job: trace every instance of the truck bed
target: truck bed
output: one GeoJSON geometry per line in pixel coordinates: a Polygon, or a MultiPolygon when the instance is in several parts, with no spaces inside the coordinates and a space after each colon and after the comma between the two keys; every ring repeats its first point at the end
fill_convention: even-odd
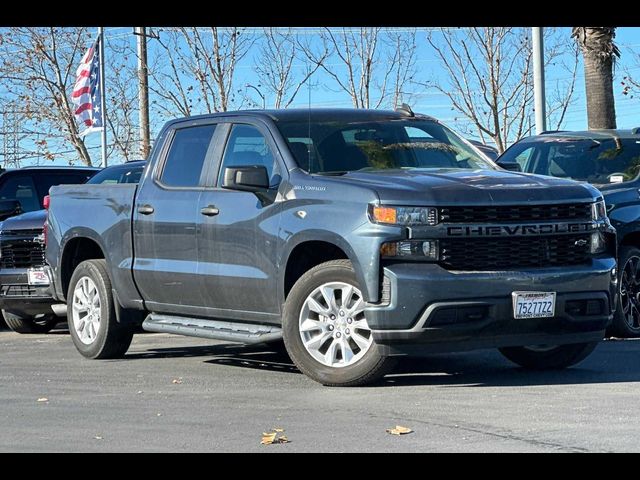
{"type": "MultiPolygon", "coordinates": [[[[53,187],[50,191],[51,207],[49,211],[49,224],[47,248],[48,259],[56,265],[65,265],[59,255],[67,243],[77,237],[93,240],[101,249],[107,262],[113,284],[123,288],[124,303],[138,303],[140,300],[134,284],[131,270],[133,257],[132,231],[133,205],[137,184],[92,184],[90,185],[67,185],[53,187]]],[[[66,294],[60,280],[56,282],[56,295],[60,298],[64,298],[66,294]]],[[[55,273],[59,280],[61,272],[59,267],[55,273]]]]}

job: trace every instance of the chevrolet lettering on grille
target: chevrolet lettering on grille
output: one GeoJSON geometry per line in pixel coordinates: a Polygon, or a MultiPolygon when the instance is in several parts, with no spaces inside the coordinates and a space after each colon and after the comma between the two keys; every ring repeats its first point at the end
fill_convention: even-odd
{"type": "Polygon", "coordinates": [[[543,235],[557,234],[580,233],[592,231],[598,229],[598,224],[591,222],[582,222],[578,223],[533,224],[519,225],[459,226],[448,226],[446,230],[447,236],[454,237],[489,237],[512,236],[520,236],[543,235]]]}

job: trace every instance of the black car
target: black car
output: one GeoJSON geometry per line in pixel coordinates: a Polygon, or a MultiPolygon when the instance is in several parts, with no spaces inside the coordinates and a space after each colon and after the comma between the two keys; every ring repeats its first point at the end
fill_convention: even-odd
{"type": "MultiPolygon", "coordinates": [[[[55,304],[48,292],[49,280],[43,269],[44,263],[44,233],[43,228],[46,218],[46,210],[39,208],[4,221],[0,233],[0,306],[7,325],[13,330],[20,333],[45,333],[54,327],[58,321],[58,315],[66,315],[66,308],[55,304]]],[[[135,161],[120,165],[116,165],[103,170],[91,169],[91,177],[87,183],[98,184],[138,183],[145,161],[135,161]]],[[[87,175],[82,176],[55,177],[67,184],[85,183],[87,175]]],[[[35,178],[33,183],[41,186],[37,193],[43,197],[48,193],[49,184],[46,180],[35,178]]],[[[26,208],[42,204],[39,196],[38,203],[26,204],[26,208]]],[[[28,183],[22,179],[21,184],[28,183]]]]}
{"type": "Polygon", "coordinates": [[[62,184],[76,184],[85,182],[98,172],[99,168],[83,167],[27,167],[15,170],[4,170],[0,175],[0,221],[22,213],[34,211],[44,208],[43,201],[51,186],[62,184]]]}
{"type": "Polygon", "coordinates": [[[525,138],[510,147],[498,160],[498,164],[506,169],[570,179],[587,182],[597,187],[603,194],[611,223],[618,231],[619,302],[616,314],[609,333],[621,337],[633,337],[640,335],[640,129],[627,130],[606,130],[571,132],[556,132],[525,138]]]}

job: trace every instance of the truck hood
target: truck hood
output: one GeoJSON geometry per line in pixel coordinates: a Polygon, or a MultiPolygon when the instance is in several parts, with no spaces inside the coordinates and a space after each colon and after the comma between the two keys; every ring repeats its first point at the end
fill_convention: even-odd
{"type": "Polygon", "coordinates": [[[429,205],[480,205],[534,203],[541,204],[563,202],[590,202],[600,197],[600,192],[589,184],[567,180],[522,173],[499,170],[476,170],[443,169],[430,171],[408,170],[391,170],[375,172],[351,172],[339,177],[332,177],[338,181],[363,186],[368,186],[376,191],[381,201],[388,204],[429,205]]]}
{"type": "Polygon", "coordinates": [[[31,230],[42,229],[46,220],[46,210],[40,210],[36,211],[28,212],[8,219],[2,222],[2,231],[31,230]]]}

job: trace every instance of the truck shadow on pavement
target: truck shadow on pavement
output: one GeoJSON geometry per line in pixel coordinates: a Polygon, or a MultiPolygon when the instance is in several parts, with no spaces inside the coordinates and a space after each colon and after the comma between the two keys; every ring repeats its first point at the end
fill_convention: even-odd
{"type": "Polygon", "coordinates": [[[539,371],[527,370],[511,363],[498,352],[493,350],[459,353],[433,355],[428,357],[401,360],[395,371],[385,377],[383,381],[385,385],[405,386],[428,385],[450,387],[513,387],[545,385],[575,385],[580,384],[640,382],[640,341],[607,341],[600,345],[592,355],[576,366],[561,370],[546,370],[539,371]]]}
{"type": "MultiPolygon", "coordinates": [[[[422,385],[452,387],[489,387],[608,383],[640,382],[640,339],[623,341],[604,341],[593,354],[580,364],[566,370],[538,371],[529,371],[514,365],[494,350],[444,354],[435,354],[421,358],[399,359],[395,370],[374,386],[417,386],[422,385]]],[[[130,359],[185,357],[213,357],[203,361],[207,364],[300,374],[281,345],[272,346],[264,345],[246,346],[234,344],[219,344],[217,345],[151,349],[141,353],[128,354],[125,358],[130,359]]]]}

